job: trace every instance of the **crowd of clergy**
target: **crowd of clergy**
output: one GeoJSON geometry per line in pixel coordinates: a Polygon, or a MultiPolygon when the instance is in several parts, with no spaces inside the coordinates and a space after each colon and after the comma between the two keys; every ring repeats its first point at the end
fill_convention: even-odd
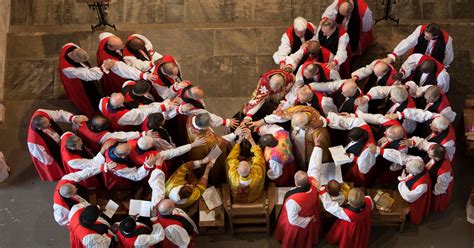
{"type": "Polygon", "coordinates": [[[124,39],[108,32],[100,33],[96,67],[90,63],[88,53],[76,44],[68,43],[63,46],[59,58],[59,73],[67,96],[81,114],[76,115],[63,110],[36,109],[28,127],[28,146],[35,168],[43,181],[58,181],[54,194],[53,212],[55,221],[69,230],[71,247],[194,247],[199,228],[186,211],[198,201],[207,187],[229,184],[233,201],[249,203],[261,197],[266,185],[273,183],[280,187],[294,187],[285,194],[282,210],[276,221],[275,237],[285,248],[317,246],[323,234],[328,243],[346,247],[368,247],[371,231],[371,213],[375,203],[361,188],[385,188],[397,190],[410,207],[409,220],[417,226],[432,212],[441,212],[448,208],[452,192],[455,134],[452,123],[456,116],[446,96],[451,83],[447,70],[453,60],[452,37],[436,23],[420,25],[383,58],[378,58],[363,68],[351,68],[351,64],[374,42],[371,11],[363,0],[335,0],[324,12],[317,24],[298,16],[282,35],[280,44],[273,56],[275,68],[262,73],[250,98],[234,116],[222,117],[208,111],[203,90],[194,82],[186,81],[185,70],[173,56],[160,54],[145,36],[136,33],[124,39]],[[88,202],[88,191],[104,190],[109,193],[125,191],[153,202],[152,218],[129,216],[115,223],[102,213],[103,209],[88,202]],[[321,165],[333,161],[328,147],[342,145],[350,161],[340,166],[344,181],[354,186],[346,190],[343,183],[332,180],[321,186],[321,165]],[[320,213],[323,209],[333,215],[336,219],[329,231],[321,232],[320,213]],[[211,159],[208,154],[217,145],[223,153],[216,159],[211,159]],[[212,128],[226,126],[227,134],[220,136],[212,128]],[[58,123],[71,124],[65,133],[58,123]],[[394,62],[405,57],[405,62],[394,62]]]}

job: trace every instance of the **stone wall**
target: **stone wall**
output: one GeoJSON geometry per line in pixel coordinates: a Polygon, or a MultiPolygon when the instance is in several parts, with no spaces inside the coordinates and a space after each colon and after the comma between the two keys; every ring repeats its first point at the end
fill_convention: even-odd
{"type": "MultiPolygon", "coordinates": [[[[233,23],[276,22],[289,22],[296,16],[302,15],[315,22],[324,10],[333,0],[201,0],[116,0],[111,3],[110,12],[111,21],[115,23],[209,23],[233,23]]],[[[12,4],[12,10],[11,21],[12,25],[53,25],[76,24],[87,24],[95,22],[95,13],[89,10],[85,4],[77,4],[75,0],[14,0],[12,4]]],[[[470,0],[395,0],[393,12],[396,16],[402,19],[458,19],[473,18],[474,2],[470,0]]],[[[383,0],[367,0],[374,13],[374,17],[378,18],[383,15],[383,0]]]]}

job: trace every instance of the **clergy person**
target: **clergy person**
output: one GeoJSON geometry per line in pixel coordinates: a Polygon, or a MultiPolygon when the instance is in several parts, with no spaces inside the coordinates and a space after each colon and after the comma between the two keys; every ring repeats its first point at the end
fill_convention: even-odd
{"type": "Polygon", "coordinates": [[[119,248],[138,247],[149,247],[153,246],[157,244],[163,240],[165,235],[163,228],[158,222],[153,223],[151,227],[147,225],[147,222],[152,222],[148,219],[143,217],[133,216],[128,216],[119,223],[115,223],[119,226],[114,232],[117,238],[117,246],[115,246],[119,248]]]}
{"type": "Polygon", "coordinates": [[[60,137],[63,132],[56,122],[73,123],[77,125],[88,120],[86,116],[78,115],[74,115],[68,112],[61,110],[58,111],[39,109],[34,112],[29,125],[27,143],[32,160],[42,181],[54,181],[59,179],[65,175],[62,163],[60,151],[60,137]]]}
{"type": "Polygon", "coordinates": [[[105,155],[106,162],[114,162],[118,165],[113,168],[111,168],[104,166],[102,175],[105,187],[109,190],[115,189],[120,190],[130,190],[134,186],[133,182],[140,181],[148,176],[149,172],[155,168],[156,156],[152,155],[148,156],[140,167],[135,167],[135,166],[129,156],[132,149],[129,143],[119,143],[117,142],[106,150],[105,155]]]}
{"type": "Polygon", "coordinates": [[[140,132],[136,131],[132,132],[110,132],[110,122],[105,116],[101,115],[96,115],[89,120],[81,122],[75,130],[77,134],[82,140],[86,147],[90,148],[93,153],[96,153],[100,151],[103,143],[110,139],[112,139],[120,142],[124,142],[131,139],[136,139],[141,136],[140,132]]]}
{"type": "Polygon", "coordinates": [[[322,15],[322,19],[328,19],[335,20],[338,25],[346,30],[350,39],[350,48],[355,55],[359,55],[363,53],[367,47],[374,43],[374,37],[372,31],[372,12],[364,0],[334,0],[332,4],[328,6],[322,15]]]}
{"type": "Polygon", "coordinates": [[[176,207],[175,203],[169,199],[164,199],[159,203],[158,208],[158,213],[156,219],[153,219],[153,223],[157,222],[161,224],[164,230],[165,235],[164,239],[160,245],[164,248],[189,247],[195,247],[196,236],[199,232],[197,227],[193,220],[181,209],[176,207]]]}
{"type": "Polygon", "coordinates": [[[123,48],[123,59],[126,64],[139,70],[143,72],[149,72],[154,66],[154,62],[163,57],[162,55],[153,50],[153,46],[151,42],[148,38],[143,35],[139,34],[132,34],[127,38],[127,42],[123,48]]]}
{"type": "Polygon", "coordinates": [[[431,56],[448,68],[454,58],[453,47],[452,43],[453,41],[452,37],[436,23],[431,23],[427,25],[420,25],[405,39],[400,42],[395,48],[392,53],[388,55],[388,58],[394,61],[406,53],[411,50],[415,53],[425,54],[431,56]]]}
{"type": "Polygon", "coordinates": [[[174,102],[167,100],[161,103],[156,103],[156,102],[140,107],[129,109],[125,107],[125,96],[121,93],[114,93],[109,97],[103,97],[100,101],[99,109],[106,118],[109,119],[112,129],[116,131],[131,131],[139,128],[133,126],[138,126],[142,124],[148,115],[152,113],[163,112],[169,112],[174,110],[176,105],[174,102]]]}
{"type": "Polygon", "coordinates": [[[78,194],[81,187],[81,182],[100,173],[100,166],[93,166],[82,170],[68,174],[62,177],[58,182],[55,188],[53,196],[53,213],[55,221],[60,225],[63,226],[67,225],[70,222],[68,217],[70,209],[76,204],[81,203],[85,203],[88,201],[82,197],[78,194]]]}
{"type": "Polygon", "coordinates": [[[155,62],[155,65],[152,69],[154,79],[150,80],[155,90],[154,97],[158,100],[160,96],[163,99],[171,99],[177,96],[179,90],[186,86],[186,82],[182,80],[182,74],[180,66],[178,62],[171,55],[165,55],[155,62]]]}
{"type": "Polygon", "coordinates": [[[322,20],[317,32],[316,39],[320,42],[321,46],[327,48],[331,53],[335,55],[333,60],[328,63],[328,67],[331,69],[338,69],[343,77],[348,77],[350,72],[350,67],[349,63],[351,56],[351,52],[349,43],[350,39],[346,31],[343,27],[338,27],[336,22],[330,19],[322,20]]]}
{"type": "Polygon", "coordinates": [[[59,73],[65,92],[67,96],[81,112],[90,117],[98,113],[98,103],[101,97],[96,85],[98,80],[100,80],[104,74],[104,71],[108,71],[115,66],[115,61],[111,60],[104,61],[101,67],[93,67],[88,63],[89,57],[87,52],[74,43],[68,43],[62,47],[59,59],[59,73]]]}
{"type": "MultiPolygon", "coordinates": [[[[211,116],[207,113],[200,113],[194,116],[189,116],[186,125],[188,138],[188,142],[193,142],[197,139],[202,138],[206,139],[205,145],[193,148],[188,154],[188,160],[203,160],[211,150],[217,145],[221,149],[222,153],[217,159],[213,168],[209,175],[209,182],[213,185],[222,183],[226,181],[224,176],[225,174],[225,160],[231,148],[230,145],[240,133],[240,128],[238,128],[232,133],[222,136],[217,135],[211,127],[211,116]]],[[[197,176],[201,176],[204,172],[204,168],[199,168],[195,171],[197,176]]]]}
{"type": "Polygon", "coordinates": [[[451,122],[453,122],[457,114],[453,111],[451,107],[448,99],[445,93],[438,87],[434,85],[428,85],[420,87],[412,81],[409,81],[404,84],[409,88],[410,94],[414,97],[416,97],[416,102],[417,108],[423,109],[431,112],[440,114],[447,118],[451,122]]]}
{"type": "Polygon", "coordinates": [[[277,187],[286,187],[294,184],[293,177],[297,170],[297,168],[293,153],[293,145],[292,145],[290,133],[280,126],[273,124],[268,124],[260,127],[256,130],[261,137],[259,140],[260,145],[264,147],[264,154],[265,160],[268,164],[267,177],[275,183],[277,187]]]}
{"type": "Polygon", "coordinates": [[[280,45],[277,51],[273,55],[274,62],[278,65],[280,65],[280,69],[284,69],[286,62],[285,62],[288,56],[298,51],[303,43],[312,39],[315,35],[315,27],[312,23],[307,21],[304,17],[300,17],[295,18],[292,26],[290,26],[282,36],[280,45]]]}
{"type": "Polygon", "coordinates": [[[454,183],[452,165],[446,155],[446,149],[442,146],[438,144],[432,144],[427,152],[428,156],[427,161],[425,166],[430,176],[432,184],[431,209],[432,212],[441,212],[446,210],[449,206],[451,201],[452,189],[454,183]]]}
{"type": "Polygon", "coordinates": [[[338,218],[329,231],[326,239],[329,244],[336,245],[338,244],[340,248],[350,248],[355,247],[359,248],[368,247],[371,231],[371,211],[373,210],[374,204],[370,196],[365,196],[362,190],[358,188],[350,189],[348,196],[348,203],[342,207],[336,202],[331,199],[325,188],[319,190],[319,192],[321,201],[323,204],[325,210],[338,218]]]}
{"type": "Polygon", "coordinates": [[[407,155],[393,149],[381,149],[381,155],[388,160],[405,165],[405,168],[402,174],[399,178],[398,190],[404,200],[410,203],[410,217],[411,223],[418,225],[422,222],[422,220],[428,216],[430,211],[432,183],[429,173],[425,168],[423,160],[419,157],[407,155]]]}
{"type": "Polygon", "coordinates": [[[155,101],[153,97],[150,92],[151,86],[150,82],[143,80],[139,80],[137,81],[126,81],[122,86],[122,93],[125,99],[124,105],[128,108],[136,108],[142,105],[146,105],[151,103],[155,101]]]}
{"type": "MultiPolygon", "coordinates": [[[[61,136],[61,140],[60,149],[62,160],[64,167],[66,173],[71,173],[79,171],[91,167],[98,167],[105,162],[105,158],[103,155],[106,149],[114,143],[110,142],[103,145],[100,151],[94,156],[88,148],[83,145],[82,139],[71,132],[66,132],[61,136]]],[[[87,180],[83,180],[81,184],[85,187],[92,189],[98,187],[98,181],[95,177],[87,180]]]]}
{"type": "Polygon", "coordinates": [[[69,227],[70,233],[70,247],[73,248],[94,247],[101,248],[106,248],[110,246],[114,237],[114,235],[110,229],[111,225],[107,220],[100,216],[101,213],[99,207],[95,205],[89,205],[89,203],[80,203],[73,206],[69,214],[69,219],[70,223],[69,227]]]}
{"type": "Polygon", "coordinates": [[[378,149],[376,148],[372,130],[371,128],[363,119],[349,116],[341,116],[331,111],[326,119],[327,126],[334,129],[345,130],[350,130],[343,144],[345,150],[351,161],[349,164],[341,165],[343,170],[347,171],[344,176],[345,180],[353,182],[355,186],[361,186],[368,187],[373,181],[373,172],[372,168],[375,164],[378,153],[378,149]],[[345,165],[349,167],[349,170],[344,169],[345,165]]]}
{"type": "Polygon", "coordinates": [[[207,157],[202,160],[198,160],[192,161],[185,163],[178,168],[171,176],[166,182],[166,196],[170,199],[179,207],[185,209],[195,204],[207,187],[208,181],[209,171],[214,167],[214,161],[212,161],[207,157]],[[193,170],[199,168],[204,165],[205,169],[202,177],[198,180],[193,174],[193,170]]]}
{"type": "Polygon", "coordinates": [[[287,67],[289,66],[293,69],[293,73],[296,73],[303,64],[307,62],[316,62],[325,64],[328,63],[334,59],[334,55],[326,48],[322,47],[318,41],[315,40],[305,41],[298,51],[288,56],[285,62],[287,67]]]}
{"type": "Polygon", "coordinates": [[[315,141],[315,146],[312,152],[307,173],[303,171],[299,171],[294,175],[295,185],[296,187],[287,192],[284,197],[284,203],[277,221],[275,232],[275,238],[282,243],[282,248],[303,247],[309,248],[318,245],[318,237],[321,224],[318,194],[319,183],[316,178],[317,170],[321,165],[322,161],[323,152],[320,146],[322,136],[318,136],[315,141]]]}
{"type": "Polygon", "coordinates": [[[377,86],[389,86],[393,85],[396,81],[392,78],[397,72],[393,65],[384,61],[385,60],[378,59],[363,67],[353,72],[352,72],[351,76],[359,83],[363,85],[363,92],[367,93],[372,87],[377,86]]]}
{"type": "Polygon", "coordinates": [[[104,95],[109,95],[116,92],[121,92],[121,88],[124,82],[128,79],[137,80],[141,79],[148,80],[153,80],[157,78],[150,73],[141,71],[124,63],[123,60],[123,51],[122,53],[123,44],[122,40],[118,37],[108,32],[104,32],[99,35],[99,46],[97,52],[97,65],[102,66],[105,61],[110,60],[116,61],[115,65],[110,71],[106,71],[106,73],[101,79],[102,87],[104,95]]]}
{"type": "Polygon", "coordinates": [[[417,85],[421,86],[428,85],[436,85],[445,93],[449,92],[450,81],[450,77],[443,64],[437,61],[431,56],[418,53],[414,53],[408,57],[406,61],[402,65],[400,71],[395,76],[397,80],[401,79],[410,80],[414,81],[417,85]]]}
{"type": "Polygon", "coordinates": [[[306,165],[310,158],[314,145],[314,141],[321,133],[321,147],[323,150],[323,161],[326,162],[330,159],[329,155],[330,139],[328,131],[326,127],[323,127],[324,124],[318,111],[309,106],[294,106],[279,113],[273,114],[252,123],[251,126],[256,128],[260,127],[266,123],[271,124],[288,122],[286,121],[291,121],[291,139],[294,146],[293,153],[297,162],[298,168],[303,170],[307,169],[306,165]]]}
{"type": "Polygon", "coordinates": [[[255,142],[252,137],[251,133],[249,129],[244,129],[244,134],[239,137],[236,143],[226,159],[227,180],[231,189],[232,199],[237,202],[252,202],[260,198],[263,192],[265,177],[265,161],[262,150],[255,142]],[[251,153],[250,157],[242,157],[243,152],[241,152],[241,144],[244,138],[251,144],[250,154],[251,153]]]}

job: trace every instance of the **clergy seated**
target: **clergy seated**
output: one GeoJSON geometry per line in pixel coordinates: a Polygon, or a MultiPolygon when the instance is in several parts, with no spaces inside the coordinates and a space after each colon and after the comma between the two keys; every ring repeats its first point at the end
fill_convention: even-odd
{"type": "Polygon", "coordinates": [[[226,160],[227,170],[227,179],[231,189],[232,197],[236,202],[253,202],[258,199],[259,199],[263,192],[265,176],[265,161],[262,150],[255,142],[252,137],[249,130],[245,129],[246,131],[245,138],[247,142],[242,142],[244,137],[240,136],[226,160]],[[249,145],[244,144],[251,144],[250,153],[249,155],[249,145]]]}
{"type": "Polygon", "coordinates": [[[342,186],[335,180],[330,180],[327,185],[327,189],[331,200],[336,202],[341,206],[343,205],[346,200],[346,198],[344,194],[342,186]]]}
{"type": "Polygon", "coordinates": [[[202,160],[191,161],[183,164],[171,176],[166,183],[165,187],[166,195],[171,200],[175,203],[177,207],[185,209],[189,207],[195,203],[200,198],[202,194],[205,190],[207,186],[208,180],[208,176],[210,171],[214,165],[214,161],[210,161],[207,157],[202,160]],[[193,175],[193,170],[200,168],[202,164],[207,164],[203,175],[199,180],[193,175]]]}

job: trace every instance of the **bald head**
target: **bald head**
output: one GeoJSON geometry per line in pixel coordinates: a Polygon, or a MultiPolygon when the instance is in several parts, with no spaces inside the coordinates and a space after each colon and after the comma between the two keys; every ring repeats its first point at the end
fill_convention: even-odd
{"type": "Polygon", "coordinates": [[[308,115],[304,113],[300,112],[293,114],[293,115],[291,119],[291,123],[292,127],[300,128],[304,128],[307,124],[309,120],[308,115]]]}
{"type": "Polygon", "coordinates": [[[135,37],[129,40],[129,47],[134,50],[137,51],[141,50],[145,48],[145,42],[139,38],[135,37]]]}
{"type": "Polygon", "coordinates": [[[393,86],[390,91],[390,98],[392,102],[398,103],[402,103],[406,101],[408,97],[408,93],[405,87],[403,86],[393,86]]]}
{"type": "Polygon", "coordinates": [[[142,150],[147,150],[152,148],[153,146],[153,138],[152,138],[148,136],[143,136],[137,140],[137,146],[142,150]]]}
{"type": "Polygon", "coordinates": [[[422,160],[420,159],[413,159],[409,161],[408,161],[406,165],[406,170],[408,173],[413,175],[417,175],[423,172],[424,170],[424,164],[422,160]]]}
{"type": "Polygon", "coordinates": [[[35,116],[32,120],[32,127],[35,129],[40,130],[44,129],[49,128],[50,124],[50,123],[49,119],[43,116],[39,115],[37,116],[35,116]]]}
{"type": "Polygon", "coordinates": [[[210,115],[207,113],[201,113],[197,115],[196,115],[193,120],[195,125],[196,125],[200,128],[206,128],[210,126],[210,115]]]}
{"type": "Polygon", "coordinates": [[[272,134],[265,134],[260,137],[259,142],[262,146],[266,147],[270,147],[272,148],[277,146],[279,142],[278,141],[272,134]]]}
{"type": "Polygon", "coordinates": [[[285,82],[283,76],[279,74],[276,74],[271,76],[269,84],[270,84],[270,88],[275,92],[276,92],[280,91],[283,87],[285,82]]]}
{"type": "Polygon", "coordinates": [[[348,196],[348,204],[352,206],[353,207],[358,208],[362,207],[365,201],[365,197],[363,192],[361,189],[357,188],[354,188],[350,190],[348,196]]]}
{"type": "Polygon", "coordinates": [[[205,95],[204,96],[204,92],[200,87],[196,86],[194,86],[189,90],[189,94],[191,98],[196,99],[203,99],[205,95]]]}
{"type": "Polygon", "coordinates": [[[434,72],[435,66],[435,62],[431,59],[426,59],[428,60],[423,61],[421,65],[420,66],[420,71],[423,73],[430,73],[434,72]]]}
{"type": "Polygon", "coordinates": [[[427,103],[432,103],[436,102],[439,99],[441,95],[441,91],[438,86],[432,85],[434,86],[430,86],[426,91],[425,90],[424,97],[427,103]]]}
{"type": "Polygon", "coordinates": [[[430,126],[433,132],[441,132],[449,128],[450,123],[448,119],[445,117],[440,115],[434,118],[430,126]]]}
{"type": "Polygon", "coordinates": [[[127,143],[122,143],[116,146],[115,153],[116,155],[121,157],[125,157],[129,155],[132,149],[130,145],[127,143]]]}
{"type": "Polygon", "coordinates": [[[353,4],[351,2],[347,1],[346,1],[342,3],[341,3],[338,10],[339,13],[344,16],[349,16],[351,13],[353,9],[353,4]]]}
{"type": "Polygon", "coordinates": [[[244,160],[245,161],[240,161],[240,162],[237,169],[238,174],[242,177],[247,177],[249,174],[250,170],[250,166],[249,162],[244,160]]]}
{"type": "Polygon", "coordinates": [[[74,62],[79,63],[87,62],[89,59],[90,58],[88,54],[84,49],[80,48],[77,48],[72,51],[68,53],[68,57],[72,59],[74,62]]]}
{"type": "Polygon", "coordinates": [[[175,204],[172,200],[168,199],[164,199],[159,203],[158,210],[161,215],[170,215],[174,209],[175,208],[175,204]]]}
{"type": "Polygon", "coordinates": [[[357,91],[357,85],[354,81],[348,80],[343,84],[342,91],[342,95],[344,95],[346,97],[351,97],[355,95],[357,91]]]}
{"type": "Polygon", "coordinates": [[[309,185],[308,176],[306,172],[299,170],[301,171],[297,171],[294,176],[295,185],[301,187],[308,187],[309,185]]]}
{"type": "Polygon", "coordinates": [[[77,194],[77,189],[73,184],[67,183],[63,185],[62,185],[59,190],[59,194],[64,197],[67,198],[69,198],[77,194]]]}
{"type": "Polygon", "coordinates": [[[121,93],[112,93],[110,97],[110,103],[114,108],[118,108],[123,106],[124,102],[125,99],[123,94],[121,93]]]}
{"type": "Polygon", "coordinates": [[[390,68],[387,63],[386,63],[382,61],[377,61],[379,62],[376,62],[373,69],[373,73],[378,77],[380,77],[384,76],[388,72],[390,68]]]}
{"type": "Polygon", "coordinates": [[[94,132],[98,132],[103,131],[108,129],[108,125],[109,121],[105,116],[101,115],[93,116],[90,122],[90,129],[94,132]]]}
{"type": "Polygon", "coordinates": [[[123,45],[123,43],[121,39],[117,36],[111,36],[107,41],[107,45],[110,50],[117,50],[122,49],[123,45]]]}
{"type": "Polygon", "coordinates": [[[298,89],[297,94],[297,95],[299,102],[304,103],[310,102],[314,95],[314,94],[312,90],[309,87],[305,86],[298,89]]]}
{"type": "Polygon", "coordinates": [[[403,138],[405,133],[403,127],[400,125],[394,125],[387,128],[386,133],[387,137],[393,140],[399,140],[403,138]]]}
{"type": "Polygon", "coordinates": [[[303,75],[304,77],[309,79],[315,77],[319,71],[319,67],[314,63],[313,63],[306,65],[303,71],[303,75]]]}
{"type": "Polygon", "coordinates": [[[175,77],[178,76],[179,72],[179,68],[178,67],[175,63],[171,62],[167,62],[162,65],[162,72],[171,77],[175,77]]]}

